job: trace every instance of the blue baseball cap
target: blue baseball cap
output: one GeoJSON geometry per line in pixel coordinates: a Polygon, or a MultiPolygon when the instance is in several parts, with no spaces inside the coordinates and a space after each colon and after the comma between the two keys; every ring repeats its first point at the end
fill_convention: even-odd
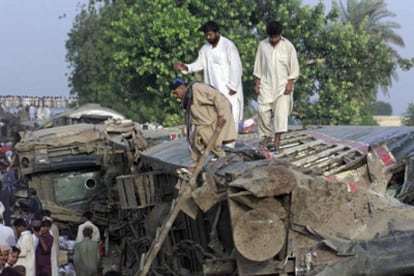
{"type": "Polygon", "coordinates": [[[175,78],[170,85],[170,89],[173,90],[177,89],[179,86],[185,83],[185,81],[180,78],[175,78]]]}

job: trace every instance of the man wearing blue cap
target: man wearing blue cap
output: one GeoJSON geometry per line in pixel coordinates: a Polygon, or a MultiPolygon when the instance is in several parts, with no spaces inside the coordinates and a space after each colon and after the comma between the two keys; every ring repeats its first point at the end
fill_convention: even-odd
{"type": "Polygon", "coordinates": [[[182,79],[177,78],[173,82],[170,87],[174,96],[182,100],[182,105],[185,110],[185,120],[187,128],[187,139],[190,145],[191,151],[192,163],[188,169],[191,174],[194,170],[198,160],[201,156],[214,132],[217,125],[223,128],[216,140],[211,152],[217,157],[222,157],[226,155],[222,147],[222,143],[232,142],[237,138],[230,103],[224,95],[212,87],[204,83],[198,82],[193,82],[189,84],[185,83],[182,79]],[[190,135],[191,126],[194,126],[192,134],[190,135]]]}

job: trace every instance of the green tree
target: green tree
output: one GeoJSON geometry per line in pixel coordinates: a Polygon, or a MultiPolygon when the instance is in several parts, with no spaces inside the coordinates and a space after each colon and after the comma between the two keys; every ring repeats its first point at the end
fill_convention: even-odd
{"type": "Polygon", "coordinates": [[[392,115],[392,107],[390,103],[381,101],[375,101],[372,105],[373,114],[376,115],[383,115],[387,116],[392,115]]]}
{"type": "Polygon", "coordinates": [[[414,104],[411,102],[410,102],[406,111],[403,115],[402,122],[403,125],[408,126],[414,126],[414,104]]]}
{"type": "MultiPolygon", "coordinates": [[[[398,23],[388,20],[389,18],[393,18],[397,15],[387,9],[387,5],[384,0],[347,0],[345,6],[343,1],[335,1],[333,6],[337,8],[339,17],[342,22],[351,24],[356,31],[363,29],[372,34],[379,34],[390,50],[393,54],[393,58],[396,60],[402,59],[401,58],[397,51],[392,48],[392,44],[397,46],[404,47],[405,45],[404,41],[401,36],[396,33],[395,30],[401,27],[398,23]]],[[[392,70],[387,77],[391,86],[393,80],[398,80],[398,76],[396,70],[392,70]]],[[[381,86],[383,94],[388,94],[387,86],[381,86]]]]}
{"type": "MultiPolygon", "coordinates": [[[[113,108],[138,121],[155,121],[168,124],[174,124],[181,121],[179,106],[171,96],[168,87],[169,83],[178,73],[173,70],[172,66],[175,60],[191,60],[195,58],[199,48],[204,42],[203,36],[198,30],[204,21],[215,19],[222,27],[223,33],[238,44],[242,58],[250,61],[253,57],[256,44],[255,34],[251,31],[252,26],[248,21],[256,4],[254,1],[200,1],[180,1],[164,0],[142,1],[118,1],[101,3],[98,10],[94,1],[78,15],[67,42],[67,59],[72,69],[70,77],[73,92],[78,94],[81,102],[94,101],[113,108]]],[[[245,76],[251,75],[252,68],[251,61],[244,65],[245,76]]],[[[247,83],[252,78],[246,77],[247,83]]]]}
{"type": "Polygon", "coordinates": [[[301,70],[307,75],[306,83],[300,82],[300,86],[296,90],[296,110],[302,118],[305,123],[316,124],[350,124],[354,125],[361,124],[363,115],[369,105],[376,97],[375,88],[379,85],[389,86],[388,79],[383,77],[393,70],[395,66],[390,52],[379,36],[371,35],[364,31],[356,32],[349,24],[345,25],[341,22],[331,20],[329,24],[317,33],[317,37],[305,42],[307,46],[305,50],[309,57],[308,60],[315,59],[315,63],[301,70]]]}
{"type": "Polygon", "coordinates": [[[368,104],[376,100],[375,88],[379,86],[387,87],[390,83],[386,77],[398,67],[409,69],[412,65],[411,61],[402,59],[395,61],[381,34],[371,33],[363,29],[357,31],[349,24],[342,23],[333,9],[325,17],[324,4],[313,7],[301,5],[301,0],[258,1],[252,0],[139,0],[135,1],[119,0],[98,2],[92,1],[78,16],[70,33],[67,43],[67,59],[72,70],[70,77],[73,93],[77,93],[81,103],[93,101],[112,108],[139,122],[154,121],[167,125],[182,123],[182,111],[175,99],[170,96],[168,85],[171,79],[182,74],[174,71],[172,64],[177,60],[190,61],[195,59],[201,46],[205,41],[198,29],[206,20],[216,20],[221,27],[221,33],[234,41],[239,49],[243,64],[243,81],[246,100],[254,97],[252,74],[256,49],[260,40],[266,37],[265,28],[267,21],[275,18],[284,25],[283,35],[293,42],[297,49],[301,72],[300,77],[295,86],[295,115],[306,123],[313,124],[360,124],[365,116],[368,104]]]}
{"type": "Polygon", "coordinates": [[[401,28],[400,24],[392,21],[388,21],[387,19],[396,17],[395,14],[387,9],[387,5],[384,0],[347,0],[345,5],[343,1],[335,1],[334,5],[338,10],[338,14],[341,21],[345,23],[349,23],[353,26],[354,30],[359,30],[361,26],[364,26],[365,30],[373,34],[381,34],[385,42],[397,45],[404,48],[405,44],[401,36],[393,30],[401,28]]]}

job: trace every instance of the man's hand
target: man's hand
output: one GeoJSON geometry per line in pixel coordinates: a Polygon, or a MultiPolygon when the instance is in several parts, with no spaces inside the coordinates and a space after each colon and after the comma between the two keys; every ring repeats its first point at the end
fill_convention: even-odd
{"type": "Polygon", "coordinates": [[[32,230],[33,234],[37,237],[39,237],[41,233],[40,234],[40,230],[38,231],[36,231],[36,230],[32,228],[32,230]]]}
{"type": "Polygon", "coordinates": [[[293,89],[293,80],[289,80],[287,84],[286,83],[285,93],[283,94],[287,95],[290,95],[292,93],[293,89]]]}
{"type": "Polygon", "coordinates": [[[260,79],[256,78],[255,85],[255,91],[258,96],[260,93],[260,79]]]}
{"type": "Polygon", "coordinates": [[[217,122],[217,126],[222,127],[225,125],[226,121],[223,116],[219,116],[217,122]]]}
{"type": "Polygon", "coordinates": [[[180,71],[188,71],[188,66],[185,64],[181,62],[176,63],[174,65],[174,69],[180,71]]]}

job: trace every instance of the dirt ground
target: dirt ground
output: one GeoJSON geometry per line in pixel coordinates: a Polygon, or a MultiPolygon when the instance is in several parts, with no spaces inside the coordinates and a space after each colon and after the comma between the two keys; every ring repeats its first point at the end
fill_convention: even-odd
{"type": "Polygon", "coordinates": [[[113,251],[109,251],[107,255],[103,257],[102,261],[103,273],[107,272],[112,270],[119,271],[120,257],[120,256],[114,249],[113,251]]]}

